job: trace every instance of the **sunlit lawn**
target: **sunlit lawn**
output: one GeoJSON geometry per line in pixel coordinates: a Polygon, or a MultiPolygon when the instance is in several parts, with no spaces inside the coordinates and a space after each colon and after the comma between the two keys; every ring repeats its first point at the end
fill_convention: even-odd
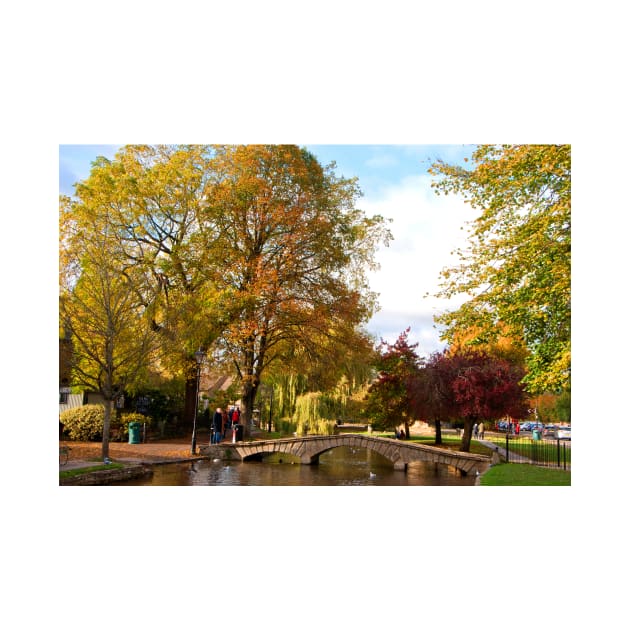
{"type": "MultiPolygon", "coordinates": [[[[442,443],[437,447],[458,451],[461,446],[461,437],[450,434],[442,434],[442,443]]],[[[412,435],[409,440],[404,440],[407,442],[422,444],[429,446],[435,446],[435,435],[412,435]]],[[[470,448],[470,452],[483,455],[488,455],[492,453],[492,450],[474,440],[471,440],[470,448]]],[[[384,437],[393,438],[396,436],[390,433],[375,433],[372,435],[384,437]]]]}
{"type": "Polygon", "coordinates": [[[482,476],[480,481],[480,485],[485,486],[571,486],[571,472],[552,468],[547,468],[526,464],[498,464],[487,470],[482,476]]]}

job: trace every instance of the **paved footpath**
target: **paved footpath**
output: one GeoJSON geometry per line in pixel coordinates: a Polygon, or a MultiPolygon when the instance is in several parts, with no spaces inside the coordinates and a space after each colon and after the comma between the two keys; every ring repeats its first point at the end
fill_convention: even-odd
{"type": "MultiPolygon", "coordinates": [[[[485,446],[491,450],[495,451],[504,461],[507,455],[505,447],[500,446],[496,443],[485,440],[480,440],[473,438],[476,441],[485,446]]],[[[521,463],[534,464],[534,462],[528,458],[514,452],[510,450],[509,457],[510,463],[521,463]]]]}
{"type": "MultiPolygon", "coordinates": [[[[200,430],[196,437],[197,455],[191,455],[191,436],[162,440],[158,440],[137,444],[130,444],[126,442],[109,442],[109,458],[118,463],[141,464],[150,464],[193,460],[202,457],[199,453],[200,447],[209,444],[209,431],[200,430]]],[[[60,441],[59,446],[66,446],[70,449],[68,462],[64,466],[60,465],[59,470],[68,470],[102,465],[101,453],[102,449],[101,442],[84,442],[60,441]]],[[[254,428],[252,432],[252,439],[257,439],[260,435],[258,429],[254,428]]],[[[232,440],[226,437],[225,442],[232,440]]]]}
{"type": "MultiPolygon", "coordinates": [[[[191,454],[190,439],[178,439],[170,441],[159,441],[136,444],[117,442],[109,442],[109,458],[118,463],[145,464],[191,460],[197,458],[191,454]]],[[[68,463],[59,467],[59,471],[102,465],[101,452],[101,442],[60,442],[60,446],[64,445],[70,448],[68,463]]],[[[205,444],[205,440],[197,444],[205,444]]]]}

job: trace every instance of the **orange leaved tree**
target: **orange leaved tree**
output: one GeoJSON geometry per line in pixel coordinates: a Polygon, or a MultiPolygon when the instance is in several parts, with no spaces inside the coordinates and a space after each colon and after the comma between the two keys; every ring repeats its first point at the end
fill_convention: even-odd
{"type": "Polygon", "coordinates": [[[376,299],[369,289],[365,275],[367,269],[374,266],[373,257],[377,244],[390,238],[381,216],[368,217],[354,205],[359,193],[356,180],[336,177],[332,165],[324,169],[309,151],[292,145],[216,146],[204,220],[204,248],[210,258],[222,261],[214,270],[212,284],[233,300],[232,313],[238,311],[221,336],[217,349],[223,358],[232,362],[242,383],[241,401],[246,433],[263,370],[274,362],[286,361],[297,351],[315,360],[320,350],[331,344],[352,346],[356,338],[358,325],[370,318],[376,299]]]}

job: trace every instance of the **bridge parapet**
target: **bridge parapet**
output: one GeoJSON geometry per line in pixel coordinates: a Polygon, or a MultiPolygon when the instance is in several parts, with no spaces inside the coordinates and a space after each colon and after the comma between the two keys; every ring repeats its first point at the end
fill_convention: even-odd
{"type": "Polygon", "coordinates": [[[452,466],[467,474],[489,465],[491,461],[490,457],[477,454],[452,451],[442,448],[386,438],[347,433],[338,435],[320,436],[309,436],[247,442],[223,443],[219,447],[232,449],[241,460],[260,458],[273,453],[285,453],[297,457],[303,465],[317,464],[320,455],[327,451],[340,446],[347,446],[353,448],[369,448],[391,461],[395,469],[405,470],[408,464],[417,461],[421,461],[452,466]]]}

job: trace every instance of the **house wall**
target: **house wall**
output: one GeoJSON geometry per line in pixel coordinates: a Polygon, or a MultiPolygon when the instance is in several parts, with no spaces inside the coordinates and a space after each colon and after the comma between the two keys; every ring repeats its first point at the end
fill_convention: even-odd
{"type": "Polygon", "coordinates": [[[59,412],[60,414],[68,409],[79,407],[83,405],[83,394],[68,394],[67,403],[59,404],[59,412]]]}

